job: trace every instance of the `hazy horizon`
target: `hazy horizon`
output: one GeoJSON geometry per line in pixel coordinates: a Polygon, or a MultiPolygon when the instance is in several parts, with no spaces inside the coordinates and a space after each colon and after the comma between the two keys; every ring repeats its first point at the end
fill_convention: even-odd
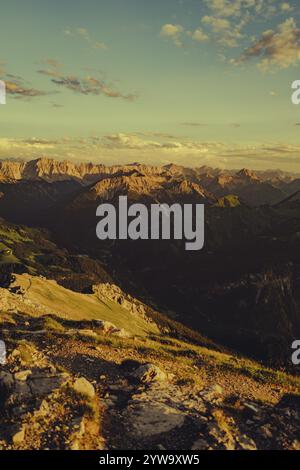
{"type": "Polygon", "coordinates": [[[291,103],[291,82],[300,78],[297,74],[300,57],[300,10],[296,1],[262,0],[193,0],[140,2],[136,0],[88,1],[83,3],[67,0],[58,5],[53,2],[32,0],[21,3],[14,0],[2,6],[0,38],[5,47],[0,57],[0,79],[6,82],[8,104],[0,106],[0,158],[15,158],[33,159],[41,157],[110,164],[127,164],[133,161],[157,165],[172,163],[190,167],[208,166],[232,169],[245,167],[253,170],[280,169],[291,172],[300,172],[300,139],[299,135],[300,109],[291,103]]]}

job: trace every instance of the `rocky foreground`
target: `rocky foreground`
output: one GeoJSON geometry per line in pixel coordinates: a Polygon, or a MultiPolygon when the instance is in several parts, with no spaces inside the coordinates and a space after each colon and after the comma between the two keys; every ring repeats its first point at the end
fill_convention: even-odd
{"type": "MultiPolygon", "coordinates": [[[[15,293],[7,292],[9,310],[1,311],[1,338],[5,340],[7,348],[7,363],[0,368],[0,449],[170,449],[174,450],[231,449],[245,450],[268,449],[299,449],[300,408],[299,379],[264,367],[251,361],[209,348],[195,345],[164,332],[150,332],[144,336],[136,334],[124,335],[110,323],[92,320],[67,320],[53,314],[30,315],[38,307],[28,300],[23,292],[15,293]]],[[[107,289],[106,285],[101,291],[103,296],[107,289]]]]}

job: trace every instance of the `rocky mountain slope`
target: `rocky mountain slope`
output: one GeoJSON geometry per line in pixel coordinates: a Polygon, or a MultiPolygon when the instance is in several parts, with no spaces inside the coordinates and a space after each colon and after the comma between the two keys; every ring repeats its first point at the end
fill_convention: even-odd
{"type": "MultiPolygon", "coordinates": [[[[126,320],[127,334],[103,318],[109,313],[99,307],[95,319],[91,318],[91,312],[81,308],[83,300],[78,300],[78,310],[71,314],[70,293],[61,287],[60,296],[47,294],[49,281],[42,277],[18,276],[7,289],[0,289],[1,323],[1,336],[5,341],[7,349],[7,363],[0,367],[0,449],[150,449],[165,450],[241,449],[245,450],[266,449],[299,449],[300,444],[297,435],[300,422],[299,391],[299,378],[267,368],[262,365],[225,351],[209,342],[180,338],[176,325],[167,329],[157,317],[156,324],[149,318],[147,323],[136,307],[142,305],[136,298],[126,299],[126,315],[133,318],[126,320]],[[143,331],[136,327],[137,318],[146,325],[143,331]],[[69,310],[61,311],[62,304],[69,306],[69,310]]],[[[119,309],[120,291],[115,286],[110,290],[107,284],[100,288],[102,305],[106,305],[110,296],[110,320],[117,323],[121,320],[119,309]]]]}
{"type": "Polygon", "coordinates": [[[225,171],[204,167],[193,169],[172,165],[157,168],[138,164],[110,167],[43,160],[30,162],[2,162],[0,168],[0,328],[0,337],[7,346],[7,362],[0,366],[0,449],[300,449],[297,434],[300,422],[299,391],[299,367],[291,365],[291,343],[300,336],[300,245],[299,192],[289,193],[297,187],[297,178],[279,172],[225,171]],[[96,209],[101,202],[117,202],[119,196],[126,194],[131,202],[155,203],[205,203],[205,246],[201,252],[187,253],[180,240],[160,241],[100,241],[95,237],[96,209]]]}
{"type": "Polygon", "coordinates": [[[231,194],[217,199],[196,183],[169,178],[167,185],[165,176],[150,177],[134,172],[133,174],[106,178],[93,185],[83,188],[72,197],[58,206],[49,214],[47,223],[60,242],[68,246],[76,247],[91,257],[101,260],[108,271],[114,272],[125,290],[147,297],[162,311],[169,312],[186,325],[225,345],[236,348],[244,353],[279,362],[289,360],[283,351],[288,351],[288,346],[300,331],[300,323],[298,290],[300,266],[299,257],[299,206],[296,195],[278,205],[253,207],[242,202],[238,196],[231,194]],[[99,241],[95,236],[96,208],[103,202],[117,203],[118,195],[126,194],[130,201],[141,202],[148,205],[154,202],[167,203],[205,203],[205,245],[202,251],[189,254],[184,250],[182,242],[177,240],[165,241],[99,241]]]}
{"type": "MultiPolygon", "coordinates": [[[[99,280],[121,285],[124,292],[144,299],[158,310],[218,342],[256,358],[284,363],[289,359],[288,346],[299,333],[300,327],[299,313],[300,299],[298,294],[300,273],[299,248],[299,206],[297,194],[287,197],[285,188],[291,184],[291,176],[280,172],[259,173],[244,169],[237,172],[216,170],[204,167],[194,169],[171,165],[158,168],[139,164],[114,167],[69,163],[42,159],[26,163],[2,162],[2,173],[7,179],[10,169],[20,168],[14,175],[18,179],[1,182],[0,215],[19,224],[24,223],[47,228],[48,232],[38,229],[22,229],[27,233],[20,234],[20,227],[3,221],[5,246],[14,250],[14,263],[10,262],[12,272],[42,275],[80,293],[90,292],[99,280]],[[100,242],[95,236],[96,208],[102,202],[115,202],[125,193],[130,201],[146,203],[204,203],[206,207],[205,218],[205,249],[191,256],[183,248],[181,241],[121,241],[100,242]],[[278,190],[284,196],[279,204],[266,204],[266,200],[279,199],[278,190]],[[261,202],[253,207],[255,197],[261,202]],[[274,198],[268,196],[270,187],[274,198]],[[248,203],[245,196],[248,191],[248,203]]],[[[4,279],[7,275],[7,262],[2,269],[4,279]]]]}
{"type": "Polygon", "coordinates": [[[222,197],[228,194],[235,194],[248,204],[252,205],[271,204],[275,203],[299,190],[300,190],[299,175],[294,175],[278,171],[255,172],[248,169],[243,169],[238,171],[214,169],[204,166],[197,168],[189,168],[171,164],[159,167],[136,163],[125,165],[106,166],[101,164],[85,163],[75,163],[67,161],[58,161],[51,159],[41,158],[32,161],[22,162],[5,160],[0,162],[0,181],[7,183],[13,183],[17,181],[46,182],[50,183],[64,181],[72,181],[82,185],[89,185],[108,178],[123,176],[139,173],[150,179],[155,183],[155,179],[159,177],[164,179],[167,185],[170,179],[194,183],[202,187],[201,191],[205,190],[212,194],[215,198],[222,197]]]}

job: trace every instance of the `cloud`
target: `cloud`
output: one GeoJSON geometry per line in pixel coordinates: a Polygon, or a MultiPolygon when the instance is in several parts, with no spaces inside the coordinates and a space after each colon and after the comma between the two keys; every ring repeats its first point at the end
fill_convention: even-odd
{"type": "Polygon", "coordinates": [[[294,9],[294,7],[289,4],[290,3],[284,2],[282,4],[281,2],[280,8],[282,12],[292,12],[294,9]]]}
{"type": "Polygon", "coordinates": [[[72,91],[85,95],[104,95],[110,98],[120,98],[129,101],[133,101],[138,98],[136,94],[124,94],[104,82],[104,81],[94,77],[89,76],[82,78],[74,76],[61,76],[50,79],[54,84],[58,86],[64,87],[72,91]]]}
{"type": "Polygon", "coordinates": [[[56,93],[52,91],[46,91],[35,88],[30,86],[22,77],[8,73],[4,70],[4,66],[2,64],[1,72],[1,76],[2,80],[4,80],[6,88],[6,94],[11,96],[16,99],[20,99],[29,100],[33,98],[45,96],[50,95],[56,93]]]}
{"type": "Polygon", "coordinates": [[[44,61],[44,62],[50,66],[51,67],[57,69],[59,69],[63,67],[63,64],[57,60],[52,58],[49,58],[44,61]]]}
{"type": "Polygon", "coordinates": [[[184,122],[182,123],[181,124],[181,125],[191,127],[200,127],[207,126],[207,124],[206,123],[192,122],[184,122]]]}
{"type": "Polygon", "coordinates": [[[229,29],[231,25],[228,19],[220,18],[206,15],[201,19],[202,23],[211,26],[211,27],[214,32],[218,32],[222,31],[227,30],[229,29]]]}
{"type": "MultiPolygon", "coordinates": [[[[195,127],[203,127],[211,125],[211,124],[196,122],[185,122],[181,123],[182,126],[195,127]]],[[[234,127],[237,128],[241,127],[241,124],[237,123],[230,123],[228,124],[230,127],[234,127]]]]}
{"type": "Polygon", "coordinates": [[[40,149],[53,148],[61,142],[62,141],[57,140],[41,139],[42,138],[31,137],[31,138],[20,140],[16,142],[15,140],[14,144],[17,145],[21,145],[25,146],[38,148],[40,149]]]}
{"type": "Polygon", "coordinates": [[[22,100],[28,100],[39,97],[50,95],[57,93],[58,92],[52,91],[41,90],[33,87],[22,77],[18,75],[12,74],[6,71],[6,65],[4,62],[0,62],[0,74],[1,78],[5,83],[6,90],[6,94],[11,96],[12,98],[22,100]]]}
{"type": "Polygon", "coordinates": [[[300,61],[300,30],[296,25],[294,18],[290,18],[278,25],[277,30],[275,31],[271,29],[263,32],[261,38],[254,43],[251,47],[247,48],[239,58],[232,63],[240,64],[255,58],[259,60],[258,65],[261,70],[266,71],[272,68],[284,69],[296,64],[300,61]]]}
{"type": "Polygon", "coordinates": [[[103,138],[103,145],[111,148],[118,149],[122,149],[126,148],[131,149],[156,148],[158,148],[161,146],[158,142],[146,140],[141,139],[134,134],[127,134],[119,133],[117,134],[108,135],[103,138]]]}
{"type": "Polygon", "coordinates": [[[161,132],[153,132],[150,131],[146,132],[137,132],[133,135],[135,135],[143,137],[151,137],[163,139],[176,139],[179,137],[172,134],[161,132]]]}
{"type": "Polygon", "coordinates": [[[39,73],[47,76],[54,77],[59,77],[61,73],[61,69],[63,68],[63,64],[58,61],[58,60],[49,58],[51,59],[46,59],[41,63],[46,65],[48,67],[45,69],[41,69],[37,71],[39,73]]]}
{"type": "Polygon", "coordinates": [[[233,18],[251,15],[271,16],[271,15],[275,14],[278,8],[275,4],[274,0],[205,0],[205,3],[210,11],[214,14],[220,17],[233,18]]]}
{"type": "Polygon", "coordinates": [[[214,149],[223,145],[223,144],[215,142],[207,142],[193,141],[186,139],[174,141],[165,140],[159,141],[148,140],[140,138],[136,133],[131,134],[117,133],[118,134],[105,135],[101,142],[105,146],[111,149],[149,150],[154,149],[168,151],[180,152],[195,151],[199,153],[206,153],[209,149],[214,148],[214,149]]]}
{"type": "Polygon", "coordinates": [[[42,69],[38,70],[38,73],[50,77],[52,83],[60,87],[64,87],[76,93],[87,95],[104,95],[110,98],[120,98],[129,101],[133,101],[138,98],[136,94],[123,94],[112,86],[108,84],[102,79],[91,76],[80,77],[72,75],[67,75],[63,73],[61,69],[64,66],[51,58],[52,63],[50,63],[48,59],[47,63],[51,68],[42,69]]]}
{"type": "Polygon", "coordinates": [[[165,37],[171,39],[177,47],[182,47],[183,43],[181,39],[182,33],[184,33],[184,29],[181,25],[177,24],[166,24],[162,26],[161,33],[160,33],[162,37],[165,37]]]}
{"type": "Polygon", "coordinates": [[[49,93],[33,88],[27,87],[21,82],[17,80],[9,81],[5,80],[6,88],[6,94],[11,95],[16,98],[22,99],[26,99],[43,96],[44,96],[50,93],[48,92],[49,93]]]}
{"type": "Polygon", "coordinates": [[[239,40],[244,37],[241,31],[245,24],[245,19],[242,20],[233,24],[227,18],[223,18],[212,16],[205,15],[207,16],[202,17],[202,23],[210,28],[212,34],[215,41],[220,45],[227,47],[237,47],[239,44],[239,40]]]}
{"type": "Polygon", "coordinates": [[[167,136],[155,139],[150,137],[153,133],[149,132],[149,138],[143,138],[137,133],[121,133],[79,138],[64,137],[55,139],[50,139],[38,137],[33,137],[26,139],[16,139],[0,138],[0,158],[32,159],[41,157],[63,159],[71,159],[81,161],[94,161],[111,165],[117,165],[129,163],[135,161],[158,165],[171,162],[187,166],[195,166],[208,165],[218,167],[236,168],[247,167],[259,169],[276,168],[280,165],[281,168],[291,171],[293,164],[293,171],[300,170],[300,163],[299,158],[300,146],[277,142],[265,143],[255,143],[247,145],[231,144],[222,142],[193,140],[177,137],[177,140],[170,140],[167,136]]]}
{"type": "Polygon", "coordinates": [[[193,31],[187,30],[183,25],[177,24],[165,24],[162,28],[161,35],[172,40],[177,47],[183,47],[183,36],[188,37],[195,42],[202,43],[209,41],[220,47],[222,52],[224,48],[246,47],[252,39],[248,26],[251,24],[256,27],[264,22],[268,22],[276,15],[283,15],[292,11],[293,7],[287,2],[279,2],[276,0],[203,0],[204,13],[200,20],[200,25],[193,31]]]}
{"type": "Polygon", "coordinates": [[[186,33],[195,41],[198,42],[205,42],[209,40],[209,36],[200,28],[197,28],[195,31],[186,33]]]}
{"type": "Polygon", "coordinates": [[[70,37],[76,37],[80,38],[86,42],[91,48],[101,50],[107,50],[107,46],[104,42],[95,41],[92,37],[90,33],[86,28],[80,27],[75,29],[67,28],[64,31],[64,35],[70,37]]]}
{"type": "Polygon", "coordinates": [[[243,2],[239,0],[205,0],[205,2],[210,10],[211,10],[215,13],[216,13],[220,16],[226,17],[239,16],[241,15],[242,6],[243,2]]]}

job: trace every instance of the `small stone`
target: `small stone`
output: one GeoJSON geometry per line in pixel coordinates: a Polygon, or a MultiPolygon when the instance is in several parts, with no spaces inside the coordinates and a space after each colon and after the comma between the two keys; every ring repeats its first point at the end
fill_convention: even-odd
{"type": "Polygon", "coordinates": [[[251,403],[247,402],[244,402],[244,407],[249,410],[253,413],[257,414],[258,413],[260,412],[260,409],[251,403]]]}
{"type": "Polygon", "coordinates": [[[209,445],[204,439],[200,438],[194,443],[191,449],[192,450],[207,450],[209,447],[209,445]]]}
{"type": "Polygon", "coordinates": [[[237,441],[243,450],[252,451],[257,450],[257,448],[255,442],[249,437],[245,435],[242,435],[237,437],[237,441]]]}
{"type": "Polygon", "coordinates": [[[15,373],[15,376],[14,376],[16,380],[22,381],[26,381],[28,377],[28,376],[32,374],[32,371],[30,370],[24,370],[26,371],[22,371],[15,373]]]}
{"type": "Polygon", "coordinates": [[[71,444],[70,446],[70,450],[76,451],[80,450],[80,445],[78,440],[74,440],[71,444]]]}
{"type": "Polygon", "coordinates": [[[291,393],[289,394],[285,394],[281,399],[277,405],[280,408],[290,408],[300,410],[300,396],[299,394],[295,394],[291,393]]]}
{"type": "Polygon", "coordinates": [[[74,390],[79,394],[83,395],[89,399],[93,399],[95,396],[95,391],[94,387],[88,380],[83,377],[82,377],[78,379],[77,378],[73,386],[74,390]]]}
{"type": "Polygon", "coordinates": [[[41,415],[45,415],[49,413],[50,409],[48,402],[45,400],[43,400],[40,406],[39,411],[41,415]]]}
{"type": "Polygon", "coordinates": [[[13,388],[14,384],[14,379],[13,375],[7,372],[2,371],[1,373],[0,371],[0,405],[4,405],[10,394],[13,388]]]}
{"type": "Polygon", "coordinates": [[[273,437],[273,435],[270,428],[270,425],[265,425],[260,428],[262,434],[265,438],[269,439],[273,437]]]}
{"type": "Polygon", "coordinates": [[[11,357],[15,358],[16,357],[20,356],[20,351],[18,349],[14,349],[11,354],[11,357]]]}
{"type": "Polygon", "coordinates": [[[124,329],[120,329],[119,331],[115,332],[115,335],[121,338],[130,338],[131,336],[129,332],[128,332],[124,329]]]}
{"type": "Polygon", "coordinates": [[[29,388],[28,382],[17,381],[15,384],[11,398],[15,403],[23,403],[23,402],[32,398],[32,395],[30,387],[29,388]]]}
{"type": "Polygon", "coordinates": [[[95,338],[97,337],[97,333],[92,330],[88,329],[83,329],[79,331],[80,335],[87,337],[95,338]]]}
{"type": "Polygon", "coordinates": [[[22,426],[21,430],[16,433],[12,438],[13,443],[15,444],[19,444],[23,442],[25,438],[25,428],[23,427],[22,426]]]}
{"type": "Polygon", "coordinates": [[[219,401],[221,398],[223,394],[223,388],[217,384],[214,385],[206,388],[199,394],[207,401],[219,401]]]}
{"type": "Polygon", "coordinates": [[[149,383],[155,381],[164,381],[168,378],[167,377],[166,373],[161,370],[160,368],[153,364],[149,363],[141,366],[132,373],[132,376],[140,381],[140,382],[145,383],[149,383]]]}
{"type": "Polygon", "coordinates": [[[98,328],[102,330],[104,334],[112,334],[120,331],[115,325],[110,322],[106,321],[98,320],[96,322],[98,328]]]}
{"type": "Polygon", "coordinates": [[[300,449],[300,441],[298,440],[294,440],[292,443],[292,449],[295,450],[299,451],[300,449]]]}

